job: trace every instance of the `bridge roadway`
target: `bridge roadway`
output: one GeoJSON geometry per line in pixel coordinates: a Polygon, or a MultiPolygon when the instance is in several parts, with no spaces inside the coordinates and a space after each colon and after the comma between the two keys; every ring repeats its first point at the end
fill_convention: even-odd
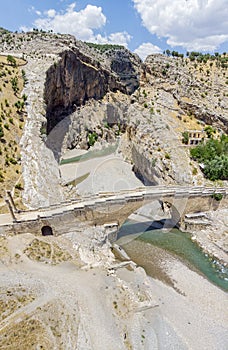
{"type": "Polygon", "coordinates": [[[72,219],[73,217],[83,221],[88,221],[95,224],[101,224],[116,221],[120,224],[126,220],[129,215],[142,206],[156,199],[168,203],[173,210],[174,221],[178,222],[186,213],[212,210],[216,210],[218,207],[223,208],[228,208],[228,187],[206,187],[196,186],[192,187],[180,186],[150,186],[138,188],[133,190],[126,190],[116,193],[104,192],[79,199],[64,202],[54,205],[33,210],[27,210],[18,212],[14,212],[15,219],[9,214],[4,214],[0,215],[0,234],[6,228],[22,231],[30,229],[34,231],[33,227],[39,227],[39,232],[42,225],[50,225],[54,224],[54,226],[72,219]],[[211,195],[219,193],[223,195],[222,201],[216,201],[211,195]]]}

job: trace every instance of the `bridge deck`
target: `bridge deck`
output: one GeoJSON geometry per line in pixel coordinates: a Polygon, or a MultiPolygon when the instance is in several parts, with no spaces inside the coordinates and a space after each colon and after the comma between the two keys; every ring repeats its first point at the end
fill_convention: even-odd
{"type": "MultiPolygon", "coordinates": [[[[210,196],[215,193],[220,193],[227,198],[228,192],[228,188],[210,187],[197,187],[177,186],[173,187],[157,186],[140,188],[133,190],[126,190],[116,193],[106,192],[95,195],[61,203],[54,205],[33,210],[25,210],[15,214],[17,221],[28,221],[37,220],[39,217],[44,218],[63,213],[72,211],[76,209],[82,209],[89,206],[100,205],[107,203],[118,203],[118,201],[129,200],[131,201],[149,198],[155,198],[172,197],[176,198],[181,197],[185,198],[197,196],[210,196]]],[[[11,225],[13,221],[11,214],[0,214],[0,226],[11,225]]]]}

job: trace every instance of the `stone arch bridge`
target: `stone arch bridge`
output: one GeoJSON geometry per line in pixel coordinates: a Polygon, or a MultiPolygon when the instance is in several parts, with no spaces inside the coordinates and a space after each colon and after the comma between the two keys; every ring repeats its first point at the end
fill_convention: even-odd
{"type": "Polygon", "coordinates": [[[158,199],[162,206],[168,206],[172,217],[173,225],[181,225],[187,213],[197,213],[212,210],[216,210],[219,208],[228,208],[228,188],[196,187],[189,187],[177,186],[173,187],[155,186],[145,187],[133,190],[128,190],[117,193],[103,193],[78,200],[70,201],[43,208],[18,212],[11,204],[11,217],[6,215],[0,215],[0,233],[21,233],[30,232],[36,234],[41,234],[42,226],[50,226],[53,230],[53,235],[58,235],[64,233],[69,227],[73,228],[79,222],[86,222],[92,225],[100,225],[115,222],[117,222],[119,226],[123,224],[126,219],[139,208],[158,199]],[[215,200],[216,195],[222,195],[222,200],[215,200]]]}

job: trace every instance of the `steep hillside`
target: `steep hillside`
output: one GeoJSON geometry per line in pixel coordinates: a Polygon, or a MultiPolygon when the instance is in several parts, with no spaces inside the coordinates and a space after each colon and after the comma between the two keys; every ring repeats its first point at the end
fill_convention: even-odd
{"type": "MultiPolygon", "coordinates": [[[[27,96],[22,94],[22,90],[26,80],[25,74],[23,67],[26,63],[24,60],[16,58],[12,56],[0,56],[0,200],[5,196],[5,190],[15,191],[15,198],[20,199],[20,193],[23,187],[23,180],[21,174],[21,161],[20,148],[19,144],[26,116],[25,107],[27,96]]],[[[20,204],[19,200],[16,204],[20,204]]]]}
{"type": "Polygon", "coordinates": [[[224,54],[220,56],[210,56],[202,61],[196,59],[167,57],[163,55],[153,55],[148,57],[145,63],[147,73],[145,78],[148,86],[153,86],[154,92],[164,92],[169,94],[173,99],[174,103],[170,105],[170,109],[176,107],[176,117],[178,117],[186,123],[191,117],[216,127],[228,133],[228,75],[227,71],[228,65],[228,55],[224,54]]]}

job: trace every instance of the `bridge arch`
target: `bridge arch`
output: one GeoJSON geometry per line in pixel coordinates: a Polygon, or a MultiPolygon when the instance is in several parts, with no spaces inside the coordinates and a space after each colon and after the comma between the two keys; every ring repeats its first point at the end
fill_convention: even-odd
{"type": "MultiPolygon", "coordinates": [[[[129,225],[131,221],[136,222],[128,227],[123,226],[126,233],[131,233],[131,228],[134,228],[134,233],[138,233],[143,231],[147,231],[149,229],[156,229],[165,228],[169,229],[175,227],[179,228],[180,226],[181,214],[175,206],[170,202],[164,202],[158,199],[154,199],[147,202],[147,203],[143,202],[142,204],[138,203],[139,205],[137,209],[130,213],[125,219],[123,223],[129,221],[129,225]]],[[[120,227],[122,227],[122,223],[120,221],[120,227]]]]}
{"type": "Polygon", "coordinates": [[[43,236],[51,236],[53,235],[53,231],[51,226],[47,225],[46,225],[41,228],[41,232],[43,236]]]}

